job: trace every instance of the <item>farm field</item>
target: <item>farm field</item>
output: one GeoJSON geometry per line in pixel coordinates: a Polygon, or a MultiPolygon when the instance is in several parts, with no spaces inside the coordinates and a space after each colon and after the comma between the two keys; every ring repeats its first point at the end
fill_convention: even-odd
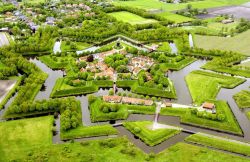
{"type": "Polygon", "coordinates": [[[193,143],[200,144],[206,146],[217,148],[223,150],[229,151],[231,152],[235,152],[243,155],[248,156],[250,155],[250,144],[245,143],[238,141],[226,138],[218,137],[210,135],[199,133],[197,133],[186,138],[185,141],[187,141],[193,143]]]}
{"type": "MultiPolygon", "coordinates": [[[[183,9],[186,7],[187,3],[176,4],[167,4],[163,2],[161,2],[157,0],[142,0],[126,1],[122,1],[117,0],[113,1],[114,5],[119,5],[123,6],[136,7],[148,10],[157,9],[161,9],[164,11],[171,11],[183,9]]],[[[202,1],[198,1],[190,2],[187,4],[191,4],[194,8],[209,8],[225,6],[236,5],[242,4],[248,2],[248,0],[233,0],[229,1],[225,0],[204,0],[202,1]]]]}
{"type": "Polygon", "coordinates": [[[6,122],[1,122],[0,125],[1,136],[0,143],[0,151],[1,159],[7,159],[10,157],[10,153],[13,157],[14,156],[13,152],[17,152],[21,150],[20,154],[23,154],[28,150],[35,147],[43,146],[47,146],[52,144],[52,131],[53,117],[51,116],[47,116],[45,117],[34,118],[18,120],[6,122]],[[11,149],[9,149],[9,145],[11,145],[11,149]]]}
{"type": "Polygon", "coordinates": [[[133,25],[138,24],[142,24],[153,23],[157,22],[156,20],[152,19],[147,19],[137,15],[129,12],[122,11],[120,12],[116,12],[110,13],[108,14],[116,18],[117,20],[132,24],[133,25]]]}
{"type": "Polygon", "coordinates": [[[0,43],[0,162],[191,162],[250,162],[250,43],[250,19],[239,19],[249,16],[246,11],[250,10],[250,0],[70,0],[56,1],[36,0],[4,0],[0,2],[1,35],[4,39],[0,43]],[[219,12],[233,13],[236,15],[220,15],[219,12]]]}
{"type": "Polygon", "coordinates": [[[229,50],[239,52],[245,55],[250,56],[250,48],[249,44],[250,40],[250,30],[246,31],[233,37],[225,38],[226,37],[211,36],[207,36],[195,35],[194,39],[194,43],[196,47],[207,49],[212,49],[229,50]]]}
{"type": "Polygon", "coordinates": [[[180,23],[187,22],[194,20],[195,19],[191,18],[180,15],[169,12],[161,12],[163,13],[158,13],[158,15],[163,16],[163,17],[176,23],[180,23]]]}

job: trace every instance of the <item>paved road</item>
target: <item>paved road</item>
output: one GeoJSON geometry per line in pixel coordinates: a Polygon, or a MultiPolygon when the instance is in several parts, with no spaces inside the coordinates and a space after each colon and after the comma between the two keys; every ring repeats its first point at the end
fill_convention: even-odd
{"type": "Polygon", "coordinates": [[[0,47],[1,47],[5,45],[9,45],[9,41],[5,33],[1,32],[0,33],[0,47]]]}

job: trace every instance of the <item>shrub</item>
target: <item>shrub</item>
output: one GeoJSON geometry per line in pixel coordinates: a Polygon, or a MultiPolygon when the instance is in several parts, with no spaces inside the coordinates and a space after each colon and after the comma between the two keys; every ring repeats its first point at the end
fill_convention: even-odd
{"type": "Polygon", "coordinates": [[[114,90],[112,89],[110,90],[109,91],[109,95],[114,95],[114,90]]]}
{"type": "Polygon", "coordinates": [[[138,127],[135,127],[134,129],[135,133],[140,133],[141,131],[142,130],[138,127]]]}

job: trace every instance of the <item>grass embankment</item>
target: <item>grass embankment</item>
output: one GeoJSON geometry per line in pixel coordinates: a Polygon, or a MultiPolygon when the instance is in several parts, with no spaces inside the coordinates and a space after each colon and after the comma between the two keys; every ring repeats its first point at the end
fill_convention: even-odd
{"type": "Polygon", "coordinates": [[[87,94],[97,92],[100,87],[112,87],[113,85],[113,81],[107,80],[89,81],[86,82],[86,85],[82,86],[75,87],[70,85],[66,84],[64,78],[59,78],[56,82],[54,87],[50,96],[53,97],[61,97],[74,95],[87,94]]]}
{"type": "Polygon", "coordinates": [[[116,12],[110,13],[108,14],[116,18],[117,20],[132,24],[132,25],[139,24],[155,23],[157,22],[157,20],[151,19],[147,19],[135,14],[125,11],[120,11],[122,12],[116,12]]]}
{"type": "Polygon", "coordinates": [[[184,123],[197,126],[200,127],[208,128],[221,131],[227,132],[235,134],[242,135],[242,132],[239,125],[236,120],[228,105],[225,101],[211,101],[215,104],[216,108],[216,114],[223,114],[225,115],[225,119],[222,121],[215,120],[209,119],[205,117],[199,117],[191,112],[191,109],[185,108],[162,108],[161,110],[161,114],[163,115],[178,116],[181,118],[181,122],[184,123]]]}
{"type": "Polygon", "coordinates": [[[155,110],[155,106],[154,105],[152,106],[134,105],[123,104],[117,103],[110,103],[104,102],[101,98],[97,97],[92,103],[89,103],[90,106],[89,106],[91,114],[91,121],[94,122],[101,121],[116,120],[121,119],[125,119],[128,117],[129,113],[132,114],[132,113],[141,114],[154,114],[155,110]],[[115,111],[105,112],[102,110],[101,109],[104,104],[106,108],[107,107],[112,108],[117,107],[114,109],[116,109],[115,111]]]}
{"type": "Polygon", "coordinates": [[[163,128],[154,130],[152,130],[153,122],[149,121],[140,121],[138,122],[126,122],[122,124],[125,126],[126,130],[127,129],[135,135],[137,136],[144,142],[148,145],[150,146],[154,146],[164,141],[181,132],[181,130],[167,128],[163,128]]]}
{"type": "Polygon", "coordinates": [[[75,43],[75,47],[76,48],[72,49],[70,43],[69,45],[65,42],[67,41],[62,41],[61,48],[62,52],[73,51],[82,50],[87,48],[91,46],[91,45],[85,42],[73,42],[71,43],[75,43]]]}
{"type": "Polygon", "coordinates": [[[194,71],[189,74],[185,77],[193,102],[197,104],[200,104],[208,100],[215,100],[220,88],[233,88],[242,83],[246,80],[244,79],[229,76],[225,76],[225,75],[208,72],[200,71],[194,71]]]}
{"type": "Polygon", "coordinates": [[[169,80],[169,84],[170,82],[168,89],[167,89],[151,88],[145,86],[141,86],[139,85],[137,80],[117,80],[116,85],[118,86],[116,87],[127,88],[131,88],[131,91],[134,93],[145,95],[160,97],[171,98],[176,98],[176,93],[174,85],[173,86],[172,81],[169,80]]]}
{"type": "Polygon", "coordinates": [[[242,91],[234,95],[233,97],[235,100],[239,108],[250,108],[250,91],[242,90],[242,91]]]}
{"type": "MultiPolygon", "coordinates": [[[[78,112],[80,117],[79,118],[79,123],[81,123],[80,125],[75,128],[70,129],[66,131],[61,129],[60,134],[60,136],[61,140],[65,140],[79,138],[93,137],[102,136],[114,135],[118,133],[118,131],[110,125],[109,124],[103,125],[89,126],[85,126],[83,122],[82,124],[82,120],[81,105],[79,100],[78,103],[78,112]]],[[[62,129],[62,126],[61,127],[62,129]]]]}
{"type": "Polygon", "coordinates": [[[250,144],[238,141],[225,138],[215,136],[201,133],[197,133],[186,138],[185,141],[193,143],[198,144],[215,148],[227,151],[244,155],[249,156],[250,156],[250,144]]]}
{"type": "Polygon", "coordinates": [[[52,144],[52,132],[53,120],[54,120],[52,116],[45,116],[47,117],[42,117],[26,119],[11,121],[5,122],[1,122],[0,125],[0,133],[1,131],[0,140],[0,156],[3,161],[6,161],[3,159],[9,159],[10,155],[14,155],[14,152],[18,151],[20,155],[21,154],[27,154],[27,150],[30,150],[31,148],[50,145],[52,144]]]}
{"type": "Polygon", "coordinates": [[[151,161],[158,162],[192,162],[222,162],[226,161],[231,162],[245,162],[249,161],[249,159],[229,154],[224,153],[219,151],[211,150],[207,148],[196,146],[190,144],[182,143],[177,143],[176,145],[172,146],[166,150],[156,155],[155,159],[151,161]]]}
{"type": "Polygon", "coordinates": [[[58,144],[45,147],[39,147],[35,149],[30,148],[29,151],[23,152],[21,147],[18,151],[12,151],[9,155],[5,157],[0,157],[5,161],[58,161],[64,162],[73,161],[86,161],[103,162],[107,161],[124,162],[128,162],[132,161],[141,162],[149,161],[154,162],[161,162],[172,161],[176,162],[191,161],[195,162],[228,161],[247,162],[250,160],[246,158],[228,154],[222,152],[211,150],[207,148],[196,146],[189,144],[183,143],[179,143],[165,150],[158,154],[146,154],[139,149],[133,144],[129,142],[128,138],[123,137],[123,138],[106,139],[102,140],[96,140],[71,143],[58,144]]]}
{"type": "Polygon", "coordinates": [[[160,64],[160,68],[162,71],[166,71],[170,69],[173,70],[178,71],[182,69],[195,61],[196,61],[196,59],[192,57],[186,57],[180,61],[171,63],[162,63],[160,64]]]}
{"type": "Polygon", "coordinates": [[[79,138],[92,137],[103,136],[114,135],[118,133],[117,130],[110,125],[98,125],[96,126],[78,126],[77,128],[66,131],[61,134],[60,133],[60,138],[63,140],[79,138]]]}
{"type": "Polygon", "coordinates": [[[65,57],[58,57],[54,56],[50,55],[47,55],[39,57],[39,60],[43,62],[45,64],[52,69],[56,69],[54,70],[61,69],[65,69],[68,64],[73,62],[76,60],[72,57],[67,56],[65,57]],[[54,57],[54,59],[52,58],[54,57]]]}
{"type": "Polygon", "coordinates": [[[180,15],[170,12],[161,12],[163,13],[159,13],[157,14],[167,19],[168,20],[170,20],[176,23],[180,23],[193,21],[195,19],[187,17],[180,15]]]}
{"type": "Polygon", "coordinates": [[[250,40],[250,30],[246,31],[233,37],[225,38],[227,37],[209,36],[205,36],[195,35],[194,40],[195,46],[200,48],[209,49],[232,50],[231,51],[239,52],[245,55],[250,56],[250,48],[249,44],[250,40]]]}

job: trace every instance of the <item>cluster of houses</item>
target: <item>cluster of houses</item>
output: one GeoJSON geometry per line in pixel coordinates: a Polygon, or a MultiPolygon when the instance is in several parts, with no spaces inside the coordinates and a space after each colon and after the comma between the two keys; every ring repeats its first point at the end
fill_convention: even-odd
{"type": "MultiPolygon", "coordinates": [[[[214,113],[212,114],[216,113],[216,107],[214,103],[208,102],[204,102],[200,107],[196,107],[198,111],[207,111],[205,112],[214,113]]],[[[165,101],[162,101],[161,107],[163,108],[166,107],[176,107],[173,103],[165,101]]],[[[192,106],[185,106],[188,108],[195,108],[192,106]]]]}
{"type": "MultiPolygon", "coordinates": [[[[113,68],[107,66],[104,62],[105,57],[112,55],[118,52],[114,48],[113,50],[103,52],[96,54],[92,55],[94,56],[94,59],[98,60],[98,63],[87,63],[87,67],[81,69],[81,72],[89,71],[95,73],[96,77],[99,76],[107,76],[111,78],[112,79],[115,73],[113,68]]],[[[151,58],[144,56],[140,56],[136,57],[130,57],[130,61],[128,65],[127,66],[129,70],[132,74],[136,75],[142,70],[147,70],[154,64],[154,60],[151,58]]],[[[127,54],[126,50],[120,50],[119,53],[126,55],[126,57],[129,57],[129,54],[127,54]]],[[[79,61],[85,61],[87,60],[87,56],[85,56],[79,58],[79,61]]]]}
{"type": "Polygon", "coordinates": [[[78,4],[70,4],[60,5],[60,8],[68,9],[72,9],[70,10],[75,9],[81,9],[89,11],[91,10],[91,6],[90,8],[89,6],[84,4],[85,3],[82,3],[78,4]]]}
{"type": "Polygon", "coordinates": [[[103,101],[113,103],[118,103],[129,104],[140,105],[144,105],[148,106],[153,105],[153,101],[151,100],[142,99],[129,97],[115,96],[103,96],[103,101]]]}
{"type": "Polygon", "coordinates": [[[33,30],[37,30],[39,26],[36,24],[29,18],[19,10],[13,12],[16,17],[20,20],[24,22],[33,30]]]}
{"type": "Polygon", "coordinates": [[[136,75],[142,70],[147,70],[154,64],[154,60],[153,59],[146,56],[137,56],[139,57],[135,57],[131,58],[131,59],[127,67],[128,67],[129,71],[135,75],[136,75]]]}
{"type": "MultiPolygon", "coordinates": [[[[95,73],[95,78],[100,77],[108,77],[110,79],[114,79],[114,75],[115,71],[112,67],[108,67],[108,65],[104,63],[104,55],[109,55],[113,52],[102,52],[104,53],[99,53],[101,54],[99,58],[98,54],[97,53],[94,57],[94,59],[100,58],[99,59],[97,63],[89,62],[91,63],[87,62],[87,66],[85,68],[81,68],[80,70],[81,72],[85,72],[89,71],[90,72],[95,73]]],[[[79,61],[85,61],[87,60],[87,56],[86,56],[79,58],[79,61]]]]}

